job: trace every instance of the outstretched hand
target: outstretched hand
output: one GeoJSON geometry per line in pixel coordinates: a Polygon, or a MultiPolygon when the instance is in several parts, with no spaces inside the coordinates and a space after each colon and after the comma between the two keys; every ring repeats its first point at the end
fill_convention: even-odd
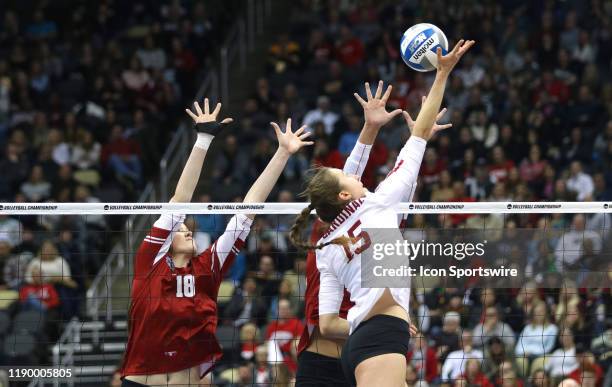
{"type": "MultiPolygon", "coordinates": [[[[447,110],[446,108],[443,108],[437,115],[434,123],[431,129],[429,138],[427,140],[431,139],[436,133],[445,129],[452,127],[452,123],[444,124],[438,124],[437,121],[441,120],[447,110]]],[[[407,111],[403,111],[403,116],[411,132],[415,126],[415,122],[407,111]]],[[[424,105],[426,97],[422,95],[422,102],[421,107],[424,105]]]]}
{"type": "Polygon", "coordinates": [[[475,44],[475,40],[470,40],[466,41],[461,39],[450,52],[446,55],[442,56],[442,50],[439,46],[436,53],[437,55],[437,71],[449,74],[457,63],[458,63],[461,57],[475,44]]]}
{"type": "MultiPolygon", "coordinates": [[[[185,109],[188,115],[193,119],[195,124],[211,122],[215,122],[220,111],[222,104],[218,102],[215,108],[211,113],[210,111],[208,98],[205,98],[201,108],[197,101],[194,101],[195,114],[189,109],[185,109]]],[[[222,124],[228,124],[234,121],[232,118],[226,118],[220,122],[222,124]]]]}
{"type": "Polygon", "coordinates": [[[353,94],[364,110],[364,117],[366,125],[379,128],[387,123],[402,112],[402,109],[397,109],[391,112],[386,112],[386,103],[391,94],[392,86],[389,85],[383,95],[383,80],[379,81],[377,89],[373,97],[368,82],[365,83],[365,86],[367,101],[362,98],[357,92],[353,94]]]}
{"type": "Polygon", "coordinates": [[[279,148],[286,150],[289,154],[293,154],[303,147],[312,145],[315,142],[311,141],[303,141],[312,134],[309,132],[305,132],[306,126],[303,126],[294,132],[292,132],[291,127],[291,118],[288,118],[286,125],[286,129],[284,134],[278,124],[272,121],[271,124],[275,130],[279,145],[279,148]]]}

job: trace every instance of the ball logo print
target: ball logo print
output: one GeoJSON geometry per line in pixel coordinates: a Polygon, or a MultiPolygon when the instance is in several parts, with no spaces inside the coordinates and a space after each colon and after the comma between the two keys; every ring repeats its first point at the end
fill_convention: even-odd
{"type": "Polygon", "coordinates": [[[207,207],[208,210],[212,210],[213,208],[213,206],[209,204],[207,207]]]}
{"type": "Polygon", "coordinates": [[[409,204],[409,208],[410,210],[414,209],[414,204],[409,204]]]}
{"type": "Polygon", "coordinates": [[[109,205],[104,205],[104,210],[109,210],[110,206],[109,208],[109,205]]]}
{"type": "Polygon", "coordinates": [[[433,24],[425,23],[421,23],[411,27],[403,33],[400,43],[400,49],[403,61],[412,69],[421,72],[434,71],[437,64],[437,54],[436,52],[438,47],[442,48],[442,54],[445,55],[448,50],[448,41],[442,30],[433,24]]]}
{"type": "Polygon", "coordinates": [[[507,204],[507,209],[512,209],[512,204],[507,204]]]}
{"type": "Polygon", "coordinates": [[[416,36],[410,44],[410,48],[409,46],[408,50],[414,52],[426,39],[427,41],[427,35],[426,37],[425,33],[420,33],[417,37],[416,36]]]}

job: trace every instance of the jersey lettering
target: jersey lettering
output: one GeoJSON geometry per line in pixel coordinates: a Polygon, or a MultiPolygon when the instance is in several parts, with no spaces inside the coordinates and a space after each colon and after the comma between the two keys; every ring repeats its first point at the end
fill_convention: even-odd
{"type": "Polygon", "coordinates": [[[357,220],[348,230],[348,234],[352,244],[355,244],[361,241],[361,245],[355,249],[354,253],[353,255],[345,246],[345,252],[349,261],[353,258],[354,254],[355,254],[359,254],[366,250],[366,249],[370,247],[371,243],[371,239],[369,235],[366,231],[362,230],[355,236],[355,230],[361,226],[361,221],[357,220]]]}
{"type": "Polygon", "coordinates": [[[194,297],[195,293],[195,280],[193,275],[188,274],[183,276],[179,275],[176,276],[177,284],[177,288],[176,297],[194,297]]]}

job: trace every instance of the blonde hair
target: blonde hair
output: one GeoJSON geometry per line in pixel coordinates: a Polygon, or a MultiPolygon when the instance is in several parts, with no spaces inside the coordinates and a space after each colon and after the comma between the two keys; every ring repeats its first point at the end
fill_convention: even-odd
{"type": "Polygon", "coordinates": [[[524,302],[525,302],[527,293],[527,289],[533,289],[533,297],[531,302],[532,306],[536,305],[537,303],[542,301],[539,295],[537,285],[534,281],[528,281],[520,290],[516,298],[518,306],[523,306],[524,302]]]}
{"type": "Polygon", "coordinates": [[[580,303],[580,299],[578,295],[578,289],[574,281],[567,279],[565,279],[560,290],[558,303],[555,312],[555,321],[559,322],[564,321],[567,316],[567,310],[571,304],[580,303]]]}
{"type": "Polygon", "coordinates": [[[288,286],[289,290],[289,293],[286,295],[282,295],[285,297],[292,297],[294,294],[294,285],[292,281],[288,278],[283,278],[279,284],[279,296],[280,294],[280,289],[284,284],[288,286]]]}

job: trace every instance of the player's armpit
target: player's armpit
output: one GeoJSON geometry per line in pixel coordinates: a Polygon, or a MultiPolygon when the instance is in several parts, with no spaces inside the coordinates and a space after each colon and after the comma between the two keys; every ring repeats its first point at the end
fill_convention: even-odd
{"type": "Polygon", "coordinates": [[[172,242],[172,233],[179,229],[180,225],[184,222],[185,214],[163,214],[157,220],[147,234],[140,245],[136,253],[134,263],[134,275],[145,275],[157,261],[159,261],[168,251],[172,242]]]}
{"type": "MultiPolygon", "coordinates": [[[[217,260],[221,271],[225,270],[226,262],[232,262],[235,255],[239,253],[249,233],[253,220],[242,214],[237,214],[231,218],[223,234],[215,241],[211,247],[211,251],[213,255],[213,260],[217,260]]],[[[214,261],[213,262],[213,269],[214,267],[214,261]]]]}

